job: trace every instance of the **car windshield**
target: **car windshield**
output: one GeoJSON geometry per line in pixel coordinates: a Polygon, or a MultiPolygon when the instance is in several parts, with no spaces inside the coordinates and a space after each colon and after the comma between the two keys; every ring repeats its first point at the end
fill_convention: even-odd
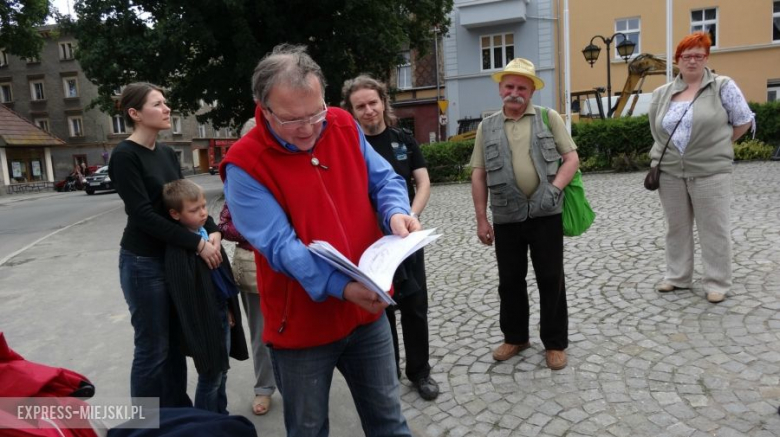
{"type": "Polygon", "coordinates": [[[108,166],[104,166],[100,168],[94,173],[99,174],[107,174],[108,172],[108,166]]]}

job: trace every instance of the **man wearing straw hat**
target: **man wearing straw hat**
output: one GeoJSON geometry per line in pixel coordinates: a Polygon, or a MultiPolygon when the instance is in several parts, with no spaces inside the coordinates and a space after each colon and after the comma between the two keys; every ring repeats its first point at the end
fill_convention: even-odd
{"type": "Polygon", "coordinates": [[[578,169],[579,161],[575,146],[559,114],[552,110],[534,106],[531,102],[534,91],[544,88],[544,82],[536,75],[533,63],[525,59],[517,58],[491,77],[499,83],[498,90],[503,103],[502,110],[483,120],[478,127],[472,158],[472,195],[476,213],[478,238],[485,245],[495,245],[499,277],[500,325],[505,341],[493,351],[493,359],[503,362],[529,347],[529,306],[526,280],[529,248],[540,296],[540,337],[545,349],[546,365],[554,371],[567,366],[566,349],[568,345],[568,320],[563,263],[563,236],[562,221],[563,191],[578,169]],[[487,198],[490,198],[493,227],[487,217],[487,198]]]}

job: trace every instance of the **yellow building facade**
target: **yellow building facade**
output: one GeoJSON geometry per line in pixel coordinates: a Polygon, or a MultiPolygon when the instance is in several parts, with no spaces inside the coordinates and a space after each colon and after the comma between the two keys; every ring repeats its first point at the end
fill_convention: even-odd
{"type": "MultiPolygon", "coordinates": [[[[734,79],[749,101],[762,103],[768,100],[780,100],[780,0],[672,0],[672,57],[679,41],[694,30],[706,29],[716,38],[707,65],[718,73],[729,76],[734,79]]],[[[626,62],[617,55],[616,47],[623,36],[614,37],[608,54],[604,42],[598,37],[592,42],[602,49],[598,59],[591,68],[581,52],[597,34],[607,39],[617,32],[626,33],[637,45],[633,54],[648,53],[665,60],[667,28],[666,0],[569,0],[571,83],[571,89],[575,91],[607,86],[607,56],[610,60],[611,72],[611,86],[613,94],[622,90],[628,74],[626,62]]],[[[563,16],[565,0],[552,0],[557,2],[560,21],[558,39],[559,54],[564,52],[563,16]]],[[[641,91],[648,94],[667,80],[664,75],[647,77],[641,91]]],[[[559,71],[563,68],[563,55],[558,55],[559,71]]],[[[563,74],[559,74],[559,90],[563,90],[562,82],[563,74]]]]}

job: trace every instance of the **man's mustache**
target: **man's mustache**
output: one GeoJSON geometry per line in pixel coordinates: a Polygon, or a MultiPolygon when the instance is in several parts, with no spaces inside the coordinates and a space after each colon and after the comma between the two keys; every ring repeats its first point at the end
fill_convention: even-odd
{"type": "Polygon", "coordinates": [[[506,96],[503,100],[504,103],[514,103],[521,104],[521,105],[526,103],[526,100],[521,96],[514,97],[512,96],[506,96]]]}

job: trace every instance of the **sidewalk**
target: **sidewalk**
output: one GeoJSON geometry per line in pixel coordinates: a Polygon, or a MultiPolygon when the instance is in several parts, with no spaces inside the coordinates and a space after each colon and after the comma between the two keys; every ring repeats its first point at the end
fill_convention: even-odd
{"type": "Polygon", "coordinates": [[[8,204],[21,201],[43,198],[55,196],[61,194],[53,190],[42,191],[38,192],[23,193],[13,194],[6,194],[5,190],[0,190],[0,205],[4,204],[8,204]]]}
{"type": "MultiPolygon", "coordinates": [[[[570,339],[568,367],[555,373],[546,368],[538,331],[538,295],[533,274],[527,276],[531,301],[531,348],[505,362],[493,362],[490,351],[502,341],[498,318],[497,276],[494,249],[477,243],[469,184],[435,185],[422,221],[425,228],[438,228],[444,235],[426,250],[430,305],[430,331],[432,375],[443,391],[433,403],[421,400],[405,376],[400,383],[404,413],[417,436],[620,436],[639,437],[672,436],[780,436],[780,249],[780,163],[760,162],[735,165],[732,216],[734,287],[724,302],[715,306],[706,301],[699,280],[701,273],[698,252],[694,288],[660,295],[654,289],[664,272],[664,220],[657,194],[642,189],[643,173],[583,175],[587,193],[598,218],[584,236],[565,239],[565,249],[570,339]]],[[[125,215],[119,210],[53,236],[0,266],[0,319],[10,345],[31,360],[73,368],[95,380],[99,396],[125,396],[132,352],[132,329],[117,278],[117,247],[125,215]]],[[[227,382],[231,413],[247,415],[263,436],[284,436],[280,399],[276,393],[270,414],[258,418],[249,412],[252,378],[251,362],[233,363],[227,382]]],[[[348,391],[340,377],[335,379],[331,400],[331,436],[363,435],[348,391]]],[[[194,371],[190,372],[191,389],[194,393],[194,371]]]]}

